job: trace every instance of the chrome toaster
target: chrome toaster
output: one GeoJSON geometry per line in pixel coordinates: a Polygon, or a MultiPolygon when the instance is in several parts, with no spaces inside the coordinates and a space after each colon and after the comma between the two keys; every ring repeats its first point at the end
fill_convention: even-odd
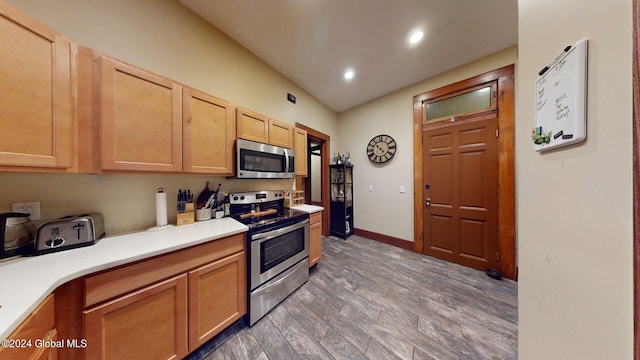
{"type": "Polygon", "coordinates": [[[91,214],[71,215],[59,219],[46,222],[38,226],[36,230],[35,243],[35,253],[36,255],[75,248],[94,244],[101,238],[105,236],[103,216],[99,213],[93,213],[91,214]]]}

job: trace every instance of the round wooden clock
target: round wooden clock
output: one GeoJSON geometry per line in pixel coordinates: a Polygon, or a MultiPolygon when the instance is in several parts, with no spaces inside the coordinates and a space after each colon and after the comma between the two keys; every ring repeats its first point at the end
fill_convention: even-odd
{"type": "Polygon", "coordinates": [[[395,154],[397,149],[397,145],[395,141],[391,136],[382,134],[376,136],[371,139],[367,146],[367,157],[372,161],[376,163],[384,163],[390,160],[395,154]]]}

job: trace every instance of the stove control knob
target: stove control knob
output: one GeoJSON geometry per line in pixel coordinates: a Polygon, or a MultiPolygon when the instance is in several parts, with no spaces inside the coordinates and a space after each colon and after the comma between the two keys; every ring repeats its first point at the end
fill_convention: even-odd
{"type": "Polygon", "coordinates": [[[241,196],[240,199],[240,200],[244,200],[245,198],[245,196],[241,196]]]}
{"type": "Polygon", "coordinates": [[[238,196],[234,196],[233,199],[234,200],[238,201],[236,200],[238,200],[238,196]]]}

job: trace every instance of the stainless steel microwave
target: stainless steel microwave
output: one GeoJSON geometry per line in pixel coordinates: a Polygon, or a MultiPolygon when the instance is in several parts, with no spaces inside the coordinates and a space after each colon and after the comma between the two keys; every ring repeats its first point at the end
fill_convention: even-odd
{"type": "Polygon", "coordinates": [[[236,162],[237,169],[236,176],[240,178],[294,178],[295,174],[295,154],[294,150],[266,144],[241,139],[237,139],[236,144],[237,155],[236,162]]]}

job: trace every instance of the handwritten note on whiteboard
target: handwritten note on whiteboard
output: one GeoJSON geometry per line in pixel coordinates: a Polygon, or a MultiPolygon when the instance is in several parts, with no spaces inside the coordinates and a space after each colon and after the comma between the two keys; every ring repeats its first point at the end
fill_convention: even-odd
{"type": "Polygon", "coordinates": [[[531,133],[535,151],[542,151],[580,142],[586,140],[587,70],[587,60],[588,44],[586,39],[582,39],[573,46],[568,47],[547,66],[540,71],[540,77],[536,82],[536,101],[535,126],[531,133]]]}

